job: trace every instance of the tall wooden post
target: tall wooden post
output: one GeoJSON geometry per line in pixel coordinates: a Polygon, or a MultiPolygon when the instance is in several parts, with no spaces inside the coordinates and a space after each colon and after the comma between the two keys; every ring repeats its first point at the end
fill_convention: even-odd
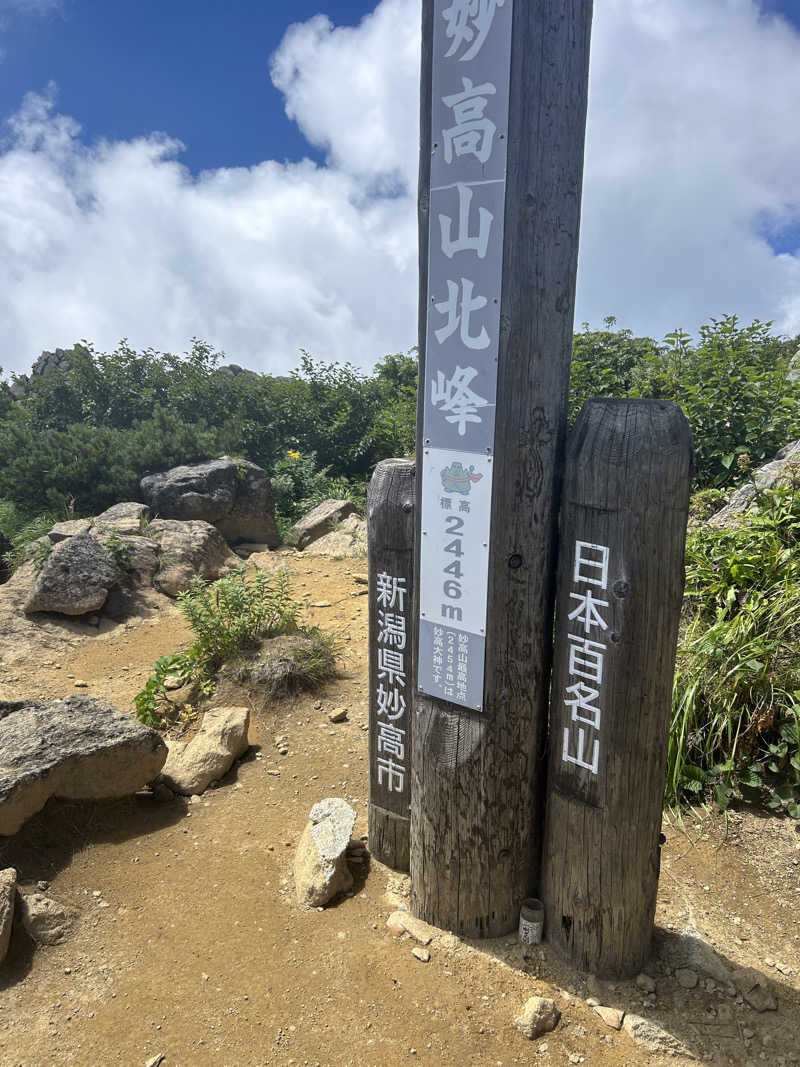
{"type": "Polygon", "coordinates": [[[582,0],[490,0],[479,9],[447,0],[423,0],[420,206],[420,409],[418,427],[420,618],[420,689],[416,699],[411,838],[412,909],[420,918],[467,936],[496,937],[516,928],[521,900],[538,885],[545,769],[542,755],[551,657],[555,521],[563,457],[578,245],[592,2],[582,0]]]}
{"type": "Polygon", "coordinates": [[[597,400],[585,404],[569,442],[561,517],[556,640],[552,690],[549,782],[542,893],[546,914],[545,937],[580,969],[608,977],[633,975],[642,968],[651,948],[659,871],[660,835],[674,666],[684,582],[684,554],[692,462],[692,433],[679,407],[661,401],[597,400]]]}
{"type": "Polygon", "coordinates": [[[370,851],[379,861],[398,871],[409,870],[411,776],[410,772],[413,720],[413,690],[416,659],[414,653],[414,601],[415,461],[394,459],[378,464],[368,488],[369,618],[370,697],[369,733],[369,777],[370,785],[368,825],[370,851]]]}

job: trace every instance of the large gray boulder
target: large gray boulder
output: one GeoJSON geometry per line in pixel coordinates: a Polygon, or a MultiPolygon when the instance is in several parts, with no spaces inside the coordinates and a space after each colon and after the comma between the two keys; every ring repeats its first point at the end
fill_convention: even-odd
{"type": "Polygon", "coordinates": [[[107,703],[80,696],[72,696],[62,700],[50,702],[0,702],[0,835],[12,835],[52,797],[83,800],[117,798],[132,794],[157,777],[167,757],[167,748],[160,735],[107,703]]]}
{"type": "Polygon", "coordinates": [[[36,612],[54,612],[75,616],[97,611],[104,606],[109,591],[123,575],[122,570],[100,542],[87,532],[72,536],[55,546],[44,561],[24,605],[24,611],[28,614],[36,612]]]}
{"type": "Polygon", "coordinates": [[[140,483],[143,496],[155,514],[164,519],[200,520],[213,524],[230,544],[240,540],[263,543],[275,548],[279,543],[271,485],[267,473],[255,464],[224,456],[213,461],[180,467],[145,477],[140,483]]]}
{"type": "Polygon", "coordinates": [[[319,504],[300,519],[291,529],[286,539],[286,543],[299,549],[304,549],[313,542],[330,533],[349,516],[354,514],[357,510],[354,504],[348,500],[340,500],[328,499],[319,504]]]}
{"type": "Polygon", "coordinates": [[[298,904],[311,907],[323,907],[339,894],[347,891],[352,887],[354,880],[347,862],[347,851],[356,819],[356,813],[342,798],[328,798],[314,805],[309,816],[309,821],[298,844],[295,859],[295,885],[298,904]]]}
{"type": "Polygon", "coordinates": [[[182,521],[166,519],[155,519],[148,526],[148,538],[158,543],[160,549],[159,568],[153,580],[154,588],[168,596],[174,597],[189,587],[193,578],[198,576],[208,581],[216,580],[242,562],[232,553],[225,539],[215,526],[203,521],[182,521]]]}
{"type": "Polygon", "coordinates": [[[790,481],[793,474],[800,484],[800,440],[783,448],[774,459],[755,471],[753,479],[736,490],[725,507],[711,517],[707,522],[711,527],[722,528],[730,525],[753,505],[756,497],[756,489],[761,490],[770,489],[784,482],[790,481]]]}

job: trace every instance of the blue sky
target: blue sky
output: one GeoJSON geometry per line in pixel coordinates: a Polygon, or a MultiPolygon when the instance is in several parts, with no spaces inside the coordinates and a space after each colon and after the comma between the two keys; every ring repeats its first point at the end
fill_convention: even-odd
{"type": "Polygon", "coordinates": [[[161,130],[185,143],[182,161],[194,171],[212,167],[255,164],[266,158],[297,159],[310,153],[310,145],[284,114],[284,100],[269,79],[269,60],[291,22],[302,22],[320,12],[328,13],[337,25],[355,25],[375,5],[359,0],[337,0],[321,5],[319,0],[147,0],[119,3],[102,0],[66,0],[37,15],[36,4],[17,3],[3,9],[6,26],[5,57],[0,66],[0,114],[16,110],[26,91],[43,91],[51,81],[58,86],[58,106],[80,122],[87,136],[126,139],[161,130]]]}
{"type": "MultiPolygon", "coordinates": [[[[419,0],[135,0],[0,0],[0,367],[21,371],[42,350],[85,338],[108,350],[123,336],[136,346],[182,351],[199,335],[242,364],[282,372],[294,365],[299,349],[367,367],[387,351],[407,350],[416,342],[416,196],[419,0]]],[[[730,312],[771,320],[786,334],[800,333],[800,0],[598,0],[595,12],[586,172],[576,321],[599,325],[607,313],[639,332],[660,336],[678,326],[695,331],[704,320],[730,312]]]]}

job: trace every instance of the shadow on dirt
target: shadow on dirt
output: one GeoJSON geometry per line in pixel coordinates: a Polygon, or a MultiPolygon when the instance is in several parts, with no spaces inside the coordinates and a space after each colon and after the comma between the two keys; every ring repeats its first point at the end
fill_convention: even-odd
{"type": "MultiPolygon", "coordinates": [[[[190,808],[189,798],[179,797],[167,803],[160,802],[153,794],[143,793],[117,801],[90,801],[82,802],[52,799],[11,838],[0,838],[0,868],[14,867],[17,871],[19,890],[26,892],[36,890],[38,882],[48,883],[72,863],[77,855],[100,845],[119,844],[180,823],[190,808]]],[[[36,946],[26,934],[17,915],[9,951],[0,974],[0,991],[9,988],[24,978],[32,968],[36,946]]],[[[236,780],[234,770],[226,778],[226,782],[236,780]]]]}

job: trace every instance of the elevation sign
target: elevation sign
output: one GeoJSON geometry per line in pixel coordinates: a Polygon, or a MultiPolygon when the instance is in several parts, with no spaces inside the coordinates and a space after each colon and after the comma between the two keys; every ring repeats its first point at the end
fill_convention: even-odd
{"type": "Polygon", "coordinates": [[[500,327],[513,0],[435,0],[432,109],[432,145],[426,346],[421,493],[419,689],[429,696],[482,711],[496,399],[500,327]]]}

